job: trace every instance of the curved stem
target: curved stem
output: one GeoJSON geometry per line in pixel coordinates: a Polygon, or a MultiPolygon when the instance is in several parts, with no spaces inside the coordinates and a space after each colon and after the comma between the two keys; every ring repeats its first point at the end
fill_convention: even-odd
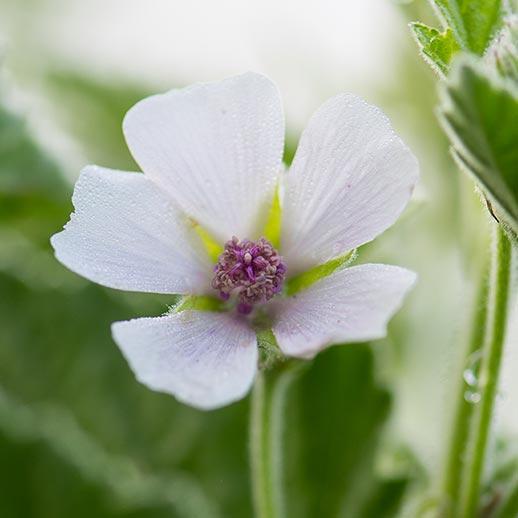
{"type": "Polygon", "coordinates": [[[472,518],[476,515],[480,500],[480,489],[495,399],[497,392],[506,329],[511,265],[511,244],[501,227],[496,225],[492,257],[488,307],[488,324],[479,378],[480,401],[474,418],[471,438],[468,451],[469,455],[464,478],[462,518],[472,518]]]}
{"type": "MultiPolygon", "coordinates": [[[[464,371],[472,358],[482,347],[486,330],[487,316],[488,278],[487,277],[487,262],[486,260],[478,286],[471,321],[471,330],[460,375],[455,412],[452,425],[452,432],[447,452],[443,485],[443,491],[446,516],[456,517],[458,512],[460,486],[466,446],[470,428],[470,424],[475,404],[466,400],[465,394],[467,387],[463,377],[464,371]]],[[[478,376],[477,371],[473,375],[478,376]]]]}
{"type": "Polygon", "coordinates": [[[267,371],[260,371],[257,377],[252,394],[250,428],[250,460],[253,500],[256,518],[282,518],[285,514],[283,492],[282,467],[282,445],[284,406],[288,387],[299,371],[298,364],[282,365],[278,368],[267,371]]]}

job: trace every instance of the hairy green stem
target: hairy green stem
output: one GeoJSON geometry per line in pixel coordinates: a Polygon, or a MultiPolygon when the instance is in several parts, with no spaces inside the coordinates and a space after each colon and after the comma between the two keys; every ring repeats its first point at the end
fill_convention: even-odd
{"type": "Polygon", "coordinates": [[[282,457],[282,445],[284,417],[284,410],[286,395],[289,386],[299,371],[299,364],[282,364],[273,370],[260,371],[257,377],[252,394],[250,428],[250,460],[253,500],[256,518],[283,518],[285,514],[285,505],[283,496],[282,457]]]}
{"type": "Polygon", "coordinates": [[[461,518],[475,518],[480,502],[480,490],[495,399],[497,392],[507,321],[508,303],[510,287],[511,257],[511,245],[504,231],[499,225],[495,225],[495,233],[492,256],[489,289],[487,330],[480,369],[478,386],[480,395],[480,400],[473,418],[473,425],[469,444],[467,461],[463,480],[461,518]]]}
{"type": "Polygon", "coordinates": [[[482,348],[486,331],[488,286],[487,271],[487,262],[486,260],[478,285],[471,321],[471,329],[461,370],[456,402],[456,406],[452,424],[452,432],[447,452],[443,482],[443,511],[448,517],[455,518],[458,512],[460,486],[466,446],[470,428],[470,423],[475,405],[466,398],[467,385],[464,379],[464,371],[473,363],[472,368],[474,376],[478,375],[476,364],[473,360],[478,351],[482,348]]]}

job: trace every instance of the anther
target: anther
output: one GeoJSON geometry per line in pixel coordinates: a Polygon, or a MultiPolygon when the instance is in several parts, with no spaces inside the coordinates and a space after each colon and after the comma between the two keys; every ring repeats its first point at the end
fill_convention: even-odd
{"type": "Polygon", "coordinates": [[[237,311],[242,314],[249,314],[252,310],[254,304],[266,302],[282,290],[286,269],[281,257],[269,241],[264,238],[254,241],[246,240],[240,241],[235,236],[225,244],[224,251],[220,256],[214,270],[215,274],[211,286],[218,291],[220,296],[224,300],[228,300],[232,294],[237,295],[238,301],[237,311]]]}

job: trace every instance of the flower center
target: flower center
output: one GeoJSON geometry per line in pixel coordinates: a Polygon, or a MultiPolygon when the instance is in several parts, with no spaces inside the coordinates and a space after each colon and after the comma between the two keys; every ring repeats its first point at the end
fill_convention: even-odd
{"type": "Polygon", "coordinates": [[[243,314],[251,313],[254,304],[266,302],[281,291],[286,269],[281,257],[269,241],[264,238],[254,241],[247,240],[239,241],[237,237],[233,237],[232,240],[227,241],[214,269],[215,274],[211,286],[219,292],[220,297],[224,300],[228,300],[233,292],[239,298],[238,311],[243,314]]]}

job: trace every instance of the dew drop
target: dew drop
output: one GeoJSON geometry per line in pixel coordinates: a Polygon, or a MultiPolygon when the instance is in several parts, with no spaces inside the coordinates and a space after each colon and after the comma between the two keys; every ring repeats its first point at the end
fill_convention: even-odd
{"type": "Polygon", "coordinates": [[[463,373],[463,378],[466,384],[470,387],[476,387],[479,382],[478,378],[478,374],[482,353],[481,349],[473,353],[468,357],[466,367],[463,373]]]}
{"type": "Polygon", "coordinates": [[[475,373],[472,369],[465,369],[463,373],[463,377],[466,384],[472,387],[476,386],[478,382],[478,379],[475,373]]]}
{"type": "Polygon", "coordinates": [[[469,390],[464,393],[464,397],[465,401],[472,404],[476,404],[480,402],[481,398],[481,394],[479,392],[473,391],[469,391],[469,390]]]}

